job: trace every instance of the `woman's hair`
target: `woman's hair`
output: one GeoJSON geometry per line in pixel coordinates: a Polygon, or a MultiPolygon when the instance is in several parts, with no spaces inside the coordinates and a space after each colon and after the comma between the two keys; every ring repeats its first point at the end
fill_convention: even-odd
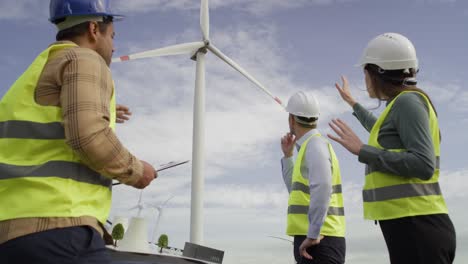
{"type": "MultiPolygon", "coordinates": [[[[408,71],[402,70],[383,70],[378,66],[374,64],[368,64],[363,68],[368,71],[370,78],[371,84],[376,96],[380,100],[391,100],[397,96],[402,92],[407,91],[414,91],[419,92],[426,96],[434,111],[437,117],[437,112],[429,96],[421,89],[416,86],[415,75],[416,77],[417,71],[414,69],[409,69],[408,71]]],[[[439,129],[439,135],[440,141],[442,138],[441,133],[439,129]]]]}
{"type": "Polygon", "coordinates": [[[374,64],[367,64],[364,68],[369,74],[372,87],[375,93],[377,98],[381,100],[391,100],[397,96],[402,92],[407,91],[414,91],[419,92],[426,96],[430,103],[437,116],[437,112],[429,96],[421,89],[417,87],[414,79],[416,75],[417,71],[415,69],[403,70],[383,70],[378,66],[374,64]]]}
{"type": "MultiPolygon", "coordinates": [[[[79,24],[69,28],[59,31],[56,36],[56,40],[59,41],[67,40],[71,40],[86,33],[88,31],[88,27],[90,22],[85,22],[80,24],[79,24]]],[[[105,33],[107,29],[107,28],[113,21],[113,17],[109,16],[106,17],[105,16],[103,22],[98,22],[98,26],[100,33],[105,33]]],[[[60,23],[61,21],[60,20],[55,23],[60,23]]]]}

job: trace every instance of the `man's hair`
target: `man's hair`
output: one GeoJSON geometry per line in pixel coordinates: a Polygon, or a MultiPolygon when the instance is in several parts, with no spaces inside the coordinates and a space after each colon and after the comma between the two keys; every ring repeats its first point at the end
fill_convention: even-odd
{"type": "MultiPolygon", "coordinates": [[[[71,40],[86,33],[88,31],[88,27],[90,22],[85,22],[80,24],[79,24],[69,28],[59,31],[56,36],[56,40],[59,41],[67,40],[71,40]]],[[[113,21],[113,17],[111,16],[108,16],[104,17],[103,22],[98,22],[98,26],[100,33],[105,33],[107,29],[107,28],[113,21]]],[[[59,23],[64,21],[64,19],[56,21],[56,23],[59,23]]]]}
{"type": "Polygon", "coordinates": [[[297,116],[293,115],[294,119],[299,125],[300,126],[306,128],[311,128],[313,129],[317,127],[317,122],[318,118],[314,117],[309,118],[305,117],[297,116]]]}

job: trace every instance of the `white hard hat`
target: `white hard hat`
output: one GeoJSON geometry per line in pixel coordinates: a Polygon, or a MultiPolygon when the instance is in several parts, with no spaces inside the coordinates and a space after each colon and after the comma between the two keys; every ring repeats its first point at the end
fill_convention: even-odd
{"type": "Polygon", "coordinates": [[[310,94],[306,94],[305,92],[299,91],[290,98],[286,107],[286,111],[293,115],[302,117],[311,118],[318,118],[320,114],[320,109],[319,104],[314,95],[310,94]]]}
{"type": "Polygon", "coordinates": [[[358,66],[364,66],[367,64],[374,64],[385,70],[396,70],[413,68],[417,71],[419,66],[415,48],[409,39],[402,35],[397,33],[386,33],[376,37],[369,42],[363,54],[358,66]]]}

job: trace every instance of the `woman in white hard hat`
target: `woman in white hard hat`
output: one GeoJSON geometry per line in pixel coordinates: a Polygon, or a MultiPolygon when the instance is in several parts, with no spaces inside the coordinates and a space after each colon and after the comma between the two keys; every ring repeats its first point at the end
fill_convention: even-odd
{"type": "Polygon", "coordinates": [[[329,124],[338,136],[328,135],[358,157],[359,161],[367,165],[363,192],[364,212],[365,219],[378,221],[385,239],[390,257],[391,263],[427,264],[432,263],[452,263],[455,257],[456,239],[454,227],[448,215],[448,211],[438,183],[439,175],[440,135],[436,110],[427,94],[417,87],[415,78],[418,71],[418,61],[413,44],[404,36],[394,33],[387,33],[378,36],[369,42],[360,63],[364,70],[366,86],[369,96],[386,102],[386,108],[378,118],[354,100],[350,92],[346,78],[342,77],[343,85],[335,85],[342,98],[353,108],[354,114],[370,134],[368,143],[364,144],[342,120],[336,119],[329,124]]]}

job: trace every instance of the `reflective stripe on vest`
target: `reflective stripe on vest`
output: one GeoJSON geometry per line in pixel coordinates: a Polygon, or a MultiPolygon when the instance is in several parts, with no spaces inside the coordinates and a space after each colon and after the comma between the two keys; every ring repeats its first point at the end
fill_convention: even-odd
{"type": "Polygon", "coordinates": [[[438,183],[424,184],[418,184],[415,183],[411,184],[406,184],[396,185],[367,190],[363,190],[363,202],[374,202],[390,200],[395,199],[412,197],[434,195],[441,195],[441,191],[440,187],[438,183]]]}
{"type": "MultiPolygon", "coordinates": [[[[287,234],[292,236],[297,235],[305,235],[308,233],[309,223],[308,216],[310,201],[310,190],[308,178],[303,177],[300,170],[307,146],[310,140],[314,136],[321,137],[319,133],[311,136],[304,142],[299,151],[296,161],[294,165],[291,188],[288,205],[287,230],[287,234]]],[[[342,192],[341,179],[338,161],[331,145],[327,142],[332,164],[332,192],[326,218],[320,231],[320,235],[331,236],[344,237],[345,233],[345,223],[343,201],[342,192]]]]}
{"type": "MultiPolygon", "coordinates": [[[[294,191],[299,191],[303,192],[307,194],[310,194],[310,187],[302,183],[298,182],[293,182],[292,185],[291,190],[294,191]]],[[[337,193],[342,193],[342,184],[332,185],[332,194],[337,193]]]]}
{"type": "MultiPolygon", "coordinates": [[[[36,103],[34,94],[38,81],[51,53],[62,49],[76,47],[75,43],[53,45],[41,53],[11,87],[0,101],[0,208],[8,208],[8,210],[0,210],[0,221],[19,218],[38,217],[68,217],[91,216],[96,218],[103,224],[108,217],[111,204],[111,179],[100,175],[86,166],[77,155],[66,143],[61,108],[53,106],[43,106],[36,103]]],[[[110,100],[111,128],[115,128],[115,93],[110,100]]]]}
{"type": "MultiPolygon", "coordinates": [[[[372,220],[382,220],[393,219],[411,216],[421,215],[440,214],[447,213],[447,209],[438,183],[440,162],[440,144],[439,129],[437,117],[428,99],[423,94],[419,93],[424,99],[429,108],[429,122],[432,141],[436,158],[436,166],[434,174],[430,179],[425,181],[418,178],[408,178],[388,173],[383,173],[367,166],[366,171],[365,185],[363,191],[364,213],[364,218],[372,220]]],[[[378,136],[380,132],[380,128],[398,97],[409,92],[402,92],[389,104],[379,117],[371,131],[368,144],[379,149],[385,149],[378,143],[378,136]]],[[[403,149],[386,149],[387,151],[400,152],[406,151],[403,149]]]]}
{"type": "Polygon", "coordinates": [[[75,180],[80,182],[104,186],[105,187],[110,188],[112,183],[111,179],[102,176],[98,173],[79,163],[62,161],[51,161],[44,164],[32,166],[19,166],[0,163],[0,180],[27,177],[56,177],[75,180]]]}
{"type": "MultiPolygon", "coordinates": [[[[303,205],[305,206],[297,205],[291,205],[289,206],[288,207],[288,214],[308,214],[309,208],[309,206],[303,205]]],[[[329,207],[327,211],[327,215],[331,215],[344,216],[344,208],[342,207],[329,207]]]]}
{"type": "Polygon", "coordinates": [[[12,138],[35,139],[64,139],[65,137],[63,126],[60,122],[44,123],[39,123],[30,121],[26,121],[10,120],[11,121],[0,122],[0,138],[12,138]]]}

